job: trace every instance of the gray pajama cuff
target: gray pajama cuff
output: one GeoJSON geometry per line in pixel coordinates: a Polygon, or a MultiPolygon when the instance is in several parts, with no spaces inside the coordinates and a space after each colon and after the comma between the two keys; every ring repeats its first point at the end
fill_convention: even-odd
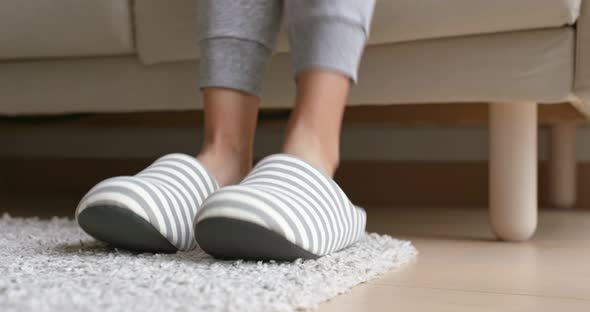
{"type": "Polygon", "coordinates": [[[248,93],[260,97],[263,79],[267,64],[272,52],[270,49],[259,43],[254,41],[231,37],[218,37],[201,40],[200,44],[200,88],[213,87],[221,87],[233,89],[248,93]]]}
{"type": "Polygon", "coordinates": [[[355,84],[357,80],[357,73],[367,36],[363,26],[341,18],[329,18],[323,17],[294,23],[289,26],[288,33],[290,38],[291,46],[292,61],[296,76],[303,71],[314,68],[314,69],[321,68],[332,70],[349,77],[355,84]]]}

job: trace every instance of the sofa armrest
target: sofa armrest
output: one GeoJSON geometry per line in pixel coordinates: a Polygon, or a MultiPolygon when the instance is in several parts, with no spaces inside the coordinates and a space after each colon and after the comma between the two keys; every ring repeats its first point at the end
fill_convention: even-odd
{"type": "Polygon", "coordinates": [[[582,101],[590,103],[590,0],[583,0],[581,6],[581,11],[577,22],[576,41],[576,51],[574,87],[574,92],[582,101]]]}

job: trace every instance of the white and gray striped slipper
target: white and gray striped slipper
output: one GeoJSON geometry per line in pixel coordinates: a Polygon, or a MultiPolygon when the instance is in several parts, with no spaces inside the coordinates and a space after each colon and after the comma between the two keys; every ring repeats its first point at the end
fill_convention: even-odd
{"type": "Polygon", "coordinates": [[[206,198],[219,188],[215,179],[199,161],[189,155],[174,153],[159,158],[146,168],[134,176],[120,176],[107,179],[94,186],[82,199],[77,207],[75,216],[80,227],[86,232],[95,238],[120,248],[144,252],[175,252],[179,250],[190,250],[196,247],[193,229],[193,221],[198,209],[206,198]]]}
{"type": "Polygon", "coordinates": [[[219,258],[257,260],[284,260],[291,261],[299,258],[312,259],[343,249],[358,240],[365,231],[366,213],[362,208],[354,206],[336,183],[322,172],[305,161],[287,154],[278,154],[264,158],[240,184],[222,188],[207,198],[201,207],[195,219],[195,233],[199,246],[208,253],[219,258]]]}

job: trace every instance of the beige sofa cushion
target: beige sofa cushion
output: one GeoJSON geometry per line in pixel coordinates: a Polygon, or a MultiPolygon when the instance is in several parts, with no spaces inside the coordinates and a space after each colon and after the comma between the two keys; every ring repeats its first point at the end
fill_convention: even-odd
{"type": "MultiPolygon", "coordinates": [[[[422,0],[378,0],[369,44],[381,44],[435,38],[556,27],[574,23],[579,15],[581,0],[422,0]]],[[[197,1],[190,0],[163,1],[159,0],[136,0],[135,9],[138,53],[144,63],[151,64],[169,61],[190,60],[198,58],[197,30],[197,1]]],[[[276,51],[283,52],[288,50],[287,40],[283,32],[276,51]]]]}
{"type": "MultiPolygon", "coordinates": [[[[412,103],[459,102],[534,101],[545,103],[553,103],[567,100],[571,93],[573,81],[574,32],[571,26],[553,29],[504,33],[371,46],[366,51],[360,70],[360,83],[352,88],[347,105],[412,103]]],[[[79,59],[67,59],[48,62],[0,62],[0,114],[19,114],[83,112],[109,112],[167,110],[188,110],[202,107],[202,99],[197,86],[199,61],[187,61],[145,66],[134,56],[79,59]]],[[[290,108],[294,98],[294,84],[290,71],[289,54],[282,53],[274,56],[266,78],[262,101],[263,108],[290,108]]]]}
{"type": "Polygon", "coordinates": [[[38,58],[53,57],[106,55],[126,54],[134,51],[133,43],[130,0],[102,0],[98,1],[62,0],[1,0],[0,5],[0,59],[38,58]]]}

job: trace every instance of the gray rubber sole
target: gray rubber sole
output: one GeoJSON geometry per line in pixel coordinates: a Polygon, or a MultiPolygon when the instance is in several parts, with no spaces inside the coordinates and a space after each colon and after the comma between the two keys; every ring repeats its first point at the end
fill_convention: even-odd
{"type": "Polygon", "coordinates": [[[280,235],[261,226],[248,222],[227,218],[216,217],[203,220],[195,227],[195,234],[197,242],[202,249],[209,254],[217,258],[224,259],[260,260],[265,261],[271,260],[282,261],[293,261],[297,259],[315,259],[319,257],[292,243],[280,235]]]}
{"type": "Polygon", "coordinates": [[[129,210],[115,206],[103,205],[105,206],[95,206],[89,207],[82,211],[78,217],[78,223],[83,230],[98,240],[103,241],[115,247],[136,252],[167,253],[173,253],[177,252],[177,248],[172,245],[167,239],[148,222],[129,210]]]}

